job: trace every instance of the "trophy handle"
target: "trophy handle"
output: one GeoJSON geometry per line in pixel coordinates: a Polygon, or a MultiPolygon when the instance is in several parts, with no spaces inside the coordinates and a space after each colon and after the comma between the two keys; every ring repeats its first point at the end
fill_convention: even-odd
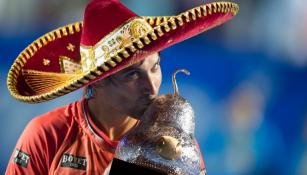
{"type": "Polygon", "coordinates": [[[190,75],[190,72],[186,69],[177,69],[172,75],[172,81],[174,90],[174,94],[177,95],[179,95],[179,92],[176,80],[176,75],[178,72],[182,72],[186,74],[186,75],[190,75]]]}

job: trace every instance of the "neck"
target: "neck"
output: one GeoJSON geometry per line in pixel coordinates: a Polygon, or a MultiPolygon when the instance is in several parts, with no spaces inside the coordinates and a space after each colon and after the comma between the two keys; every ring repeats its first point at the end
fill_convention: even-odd
{"type": "Polygon", "coordinates": [[[124,114],[112,107],[111,106],[99,103],[99,104],[93,99],[89,99],[88,102],[88,109],[92,120],[98,128],[102,130],[111,140],[119,140],[131,129],[136,125],[137,121],[137,119],[135,119],[129,116],[124,114]]]}

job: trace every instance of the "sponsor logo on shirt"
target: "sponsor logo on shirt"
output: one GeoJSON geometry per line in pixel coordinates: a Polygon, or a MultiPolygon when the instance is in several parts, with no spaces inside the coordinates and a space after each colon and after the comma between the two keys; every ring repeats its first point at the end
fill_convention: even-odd
{"type": "Polygon", "coordinates": [[[67,167],[76,169],[85,170],[86,170],[87,163],[86,158],[86,157],[71,155],[73,154],[63,154],[61,161],[61,167],[67,167]]]}
{"type": "Polygon", "coordinates": [[[16,149],[13,157],[13,162],[20,166],[27,168],[28,163],[30,158],[30,155],[18,149],[16,149]]]}

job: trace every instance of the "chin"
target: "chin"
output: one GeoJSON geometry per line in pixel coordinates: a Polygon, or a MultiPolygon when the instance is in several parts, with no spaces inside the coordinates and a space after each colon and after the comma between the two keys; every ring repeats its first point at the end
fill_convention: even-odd
{"type": "Polygon", "coordinates": [[[136,119],[141,119],[141,118],[145,112],[148,106],[148,105],[142,108],[137,109],[139,110],[133,110],[135,111],[131,112],[131,115],[130,116],[136,119]]]}
{"type": "Polygon", "coordinates": [[[146,110],[134,113],[133,118],[137,119],[141,119],[141,118],[143,115],[145,111],[146,110]]]}
{"type": "Polygon", "coordinates": [[[131,106],[130,107],[129,116],[130,116],[136,119],[141,119],[141,118],[145,112],[148,108],[151,103],[136,102],[135,105],[131,106]]]}

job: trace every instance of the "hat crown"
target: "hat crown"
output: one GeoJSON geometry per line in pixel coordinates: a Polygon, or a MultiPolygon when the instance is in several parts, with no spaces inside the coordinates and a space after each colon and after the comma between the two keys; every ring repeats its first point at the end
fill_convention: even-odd
{"type": "Polygon", "coordinates": [[[83,22],[83,29],[81,39],[81,45],[88,46],[92,46],[99,42],[103,37],[107,35],[118,27],[126,21],[132,18],[137,16],[136,14],[126,7],[118,0],[92,0],[87,6],[85,10],[83,22]]]}

